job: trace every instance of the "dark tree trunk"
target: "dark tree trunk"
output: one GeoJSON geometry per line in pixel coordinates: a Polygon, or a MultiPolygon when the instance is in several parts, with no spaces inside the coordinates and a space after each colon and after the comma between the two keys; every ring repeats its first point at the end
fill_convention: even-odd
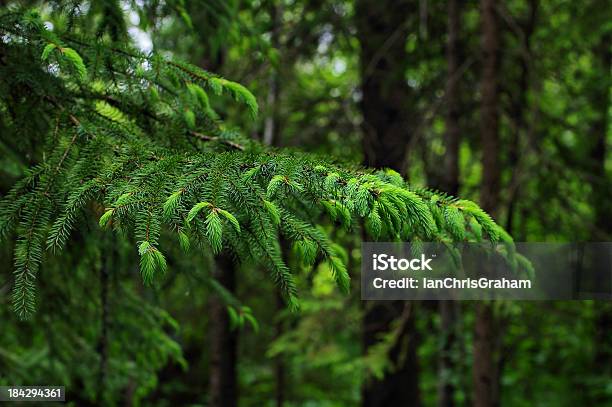
{"type": "MultiPolygon", "coordinates": [[[[115,248],[111,246],[111,249],[102,261],[102,266],[100,270],[100,295],[101,321],[100,334],[97,346],[100,357],[99,366],[98,379],[99,387],[97,401],[103,404],[107,401],[106,384],[107,380],[109,339],[109,334],[108,329],[110,320],[109,309],[109,275],[113,267],[114,252],[115,248]]],[[[107,238],[105,241],[110,242],[107,238]]]]}
{"type": "Polygon", "coordinates": [[[458,304],[456,301],[442,300],[438,302],[441,322],[442,345],[439,351],[438,362],[438,407],[454,407],[454,397],[455,387],[449,379],[450,374],[455,368],[455,361],[452,355],[456,346],[457,336],[458,304]]]}
{"type": "MultiPolygon", "coordinates": [[[[283,64],[279,62],[278,67],[271,67],[270,74],[268,80],[269,86],[267,98],[267,114],[264,124],[264,131],[262,140],[264,144],[278,147],[281,143],[279,127],[279,100],[281,93],[280,82],[280,68],[283,64]]],[[[286,366],[283,354],[279,354],[274,358],[273,365],[275,385],[275,403],[276,407],[280,407],[284,406],[286,399],[286,366]]],[[[270,4],[270,16],[272,21],[271,36],[271,44],[278,52],[280,59],[282,59],[285,48],[281,44],[282,17],[283,11],[282,1],[272,1],[270,4]]],[[[283,259],[287,264],[290,248],[290,244],[285,237],[280,236],[280,243],[283,259]]],[[[279,318],[275,324],[275,331],[274,336],[277,341],[284,333],[285,330],[283,318],[279,318]]],[[[278,316],[286,306],[281,294],[276,292],[276,308],[278,316]]]]}
{"type": "MultiPolygon", "coordinates": [[[[279,70],[283,63],[279,63],[277,67],[271,67],[268,80],[269,88],[266,103],[267,115],[264,124],[263,143],[267,145],[278,145],[279,141],[278,136],[278,101],[280,93],[279,70]]],[[[280,37],[282,25],[282,12],[283,14],[282,2],[271,1],[271,5],[270,16],[272,20],[271,43],[272,47],[279,51],[279,56],[281,55],[280,42],[280,37]]]]}
{"type": "Polygon", "coordinates": [[[459,33],[461,21],[460,0],[448,0],[448,28],[447,57],[447,73],[446,92],[445,94],[447,106],[445,143],[446,145],[444,182],[441,186],[442,190],[452,195],[457,195],[459,187],[459,161],[460,127],[459,123],[460,113],[460,106],[458,86],[460,73],[459,69],[461,64],[460,57],[460,50],[459,33]]]}
{"type": "MultiPolygon", "coordinates": [[[[209,407],[235,407],[238,403],[237,368],[238,348],[238,330],[230,330],[230,322],[226,304],[218,294],[211,292],[208,304],[209,320],[208,333],[210,340],[209,385],[209,407]]],[[[233,294],[236,288],[235,266],[231,257],[226,254],[215,257],[212,277],[228,291],[233,294]]],[[[205,54],[199,64],[205,69],[215,72],[221,72],[226,58],[226,51],[223,47],[212,54],[205,54]]]]}
{"type": "Polygon", "coordinates": [[[402,172],[402,166],[410,136],[410,113],[406,106],[410,101],[410,91],[404,78],[407,58],[405,47],[407,28],[406,22],[410,14],[417,10],[414,2],[403,0],[358,0],[356,8],[357,35],[361,45],[360,63],[362,96],[361,107],[363,115],[363,145],[365,156],[365,164],[374,167],[390,167],[402,172]]]}
{"type": "MultiPolygon", "coordinates": [[[[285,371],[285,363],[282,353],[275,358],[274,366],[275,382],[276,386],[275,391],[275,403],[276,407],[283,407],[286,398],[285,393],[286,376],[285,371]]],[[[276,323],[275,330],[275,338],[278,339],[284,334],[284,327],[283,320],[279,319],[276,323]]],[[[285,308],[285,303],[279,292],[277,295],[276,305],[279,312],[285,308]]]]}
{"type": "MultiPolygon", "coordinates": [[[[518,62],[520,69],[517,92],[513,99],[511,107],[511,117],[513,126],[512,133],[512,139],[508,151],[508,164],[510,168],[516,168],[519,163],[520,154],[521,134],[527,130],[526,112],[528,107],[528,100],[527,96],[530,86],[530,67],[532,55],[531,48],[531,38],[536,26],[536,20],[539,4],[539,0],[529,0],[529,13],[523,24],[521,24],[521,50],[518,62]]],[[[507,212],[506,229],[508,233],[512,234],[516,204],[520,195],[520,191],[518,187],[517,171],[513,171],[511,176],[507,212]]]]}
{"type": "MultiPolygon", "coordinates": [[[[499,36],[498,19],[495,0],[481,0],[483,60],[481,90],[481,129],[482,165],[481,204],[484,210],[495,216],[499,205],[499,199],[501,171],[499,160],[500,143],[498,126],[499,122],[499,108],[498,104],[499,94],[498,76],[499,66],[499,36]]],[[[493,407],[498,405],[498,375],[496,369],[495,346],[496,338],[493,309],[490,303],[480,302],[476,305],[476,320],[475,325],[473,379],[474,385],[474,407],[493,407]]]]}
{"type": "Polygon", "coordinates": [[[490,407],[497,406],[497,382],[498,378],[495,360],[495,345],[493,311],[491,304],[485,303],[478,303],[476,307],[476,317],[474,339],[474,363],[473,367],[474,395],[474,407],[490,407]]]}
{"type": "MultiPolygon", "coordinates": [[[[447,24],[448,36],[446,53],[447,61],[446,104],[447,102],[445,144],[446,150],[444,172],[442,177],[443,181],[440,186],[443,191],[456,196],[459,189],[459,162],[460,128],[459,120],[460,116],[460,106],[458,86],[459,82],[461,59],[460,45],[461,7],[459,0],[449,0],[447,8],[448,12],[448,20],[447,24]]],[[[459,304],[453,301],[441,300],[438,305],[441,323],[442,346],[439,351],[438,368],[438,407],[453,407],[455,389],[449,378],[455,368],[452,354],[457,337],[456,330],[458,308],[459,304]]]]}
{"type": "Polygon", "coordinates": [[[399,326],[396,339],[388,355],[394,367],[393,372],[388,372],[382,380],[372,380],[366,383],[362,391],[362,405],[367,407],[398,406],[412,407],[421,405],[419,389],[419,368],[416,350],[418,345],[418,339],[415,327],[415,309],[416,302],[386,301],[379,302],[369,301],[366,305],[366,313],[364,319],[364,345],[366,350],[379,342],[379,334],[390,331],[392,322],[399,319],[399,326]]]}
{"type": "MultiPolygon", "coordinates": [[[[230,323],[225,302],[216,293],[212,293],[209,302],[210,321],[209,319],[210,351],[209,384],[209,407],[233,407],[237,405],[237,387],[236,372],[238,336],[236,331],[230,330],[230,323]]],[[[224,255],[217,258],[213,277],[230,292],[235,292],[235,271],[232,259],[224,255]]]]}
{"type": "Polygon", "coordinates": [[[481,189],[481,207],[494,216],[498,208],[501,172],[499,158],[499,108],[498,104],[499,94],[498,74],[499,66],[499,54],[500,50],[498,20],[495,0],[481,0],[483,61],[481,88],[481,136],[483,175],[481,189]]]}
{"type": "MultiPolygon", "coordinates": [[[[407,59],[405,51],[405,42],[410,14],[417,11],[415,2],[403,0],[359,0],[356,5],[357,34],[361,45],[360,63],[362,96],[361,107],[363,118],[363,145],[366,165],[378,168],[387,167],[402,172],[410,137],[411,112],[406,106],[411,101],[409,89],[404,78],[407,59]]],[[[401,406],[420,406],[418,364],[416,351],[418,343],[414,322],[414,310],[410,311],[403,321],[395,345],[388,355],[394,368],[379,380],[372,378],[367,380],[362,389],[362,406],[369,407],[396,405],[401,406]]],[[[392,322],[400,317],[406,303],[398,302],[372,302],[366,302],[363,326],[363,344],[365,353],[379,341],[381,333],[390,331],[392,322]]]]}

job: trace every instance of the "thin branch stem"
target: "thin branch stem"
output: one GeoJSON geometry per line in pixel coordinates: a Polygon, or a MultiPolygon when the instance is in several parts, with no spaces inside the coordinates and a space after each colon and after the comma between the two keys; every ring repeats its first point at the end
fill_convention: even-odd
{"type": "Polygon", "coordinates": [[[244,146],[235,142],[215,136],[210,136],[197,132],[189,130],[188,132],[190,135],[203,141],[216,141],[229,146],[233,148],[242,151],[246,150],[244,146]]]}

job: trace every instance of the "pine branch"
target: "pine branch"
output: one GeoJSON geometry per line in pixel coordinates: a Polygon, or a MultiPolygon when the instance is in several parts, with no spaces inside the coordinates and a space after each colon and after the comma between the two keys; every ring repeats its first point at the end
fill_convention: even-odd
{"type": "Polygon", "coordinates": [[[189,130],[188,133],[192,136],[200,140],[207,141],[213,141],[221,143],[229,146],[237,150],[244,151],[245,147],[242,145],[234,142],[230,140],[225,139],[215,136],[209,136],[204,134],[189,130]]]}

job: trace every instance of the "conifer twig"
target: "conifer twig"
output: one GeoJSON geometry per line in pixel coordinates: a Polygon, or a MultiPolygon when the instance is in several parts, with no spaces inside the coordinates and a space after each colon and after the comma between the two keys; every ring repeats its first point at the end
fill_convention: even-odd
{"type": "Polygon", "coordinates": [[[209,136],[198,132],[192,131],[190,129],[189,134],[201,140],[206,141],[217,141],[223,144],[225,144],[233,148],[242,151],[246,150],[244,149],[246,148],[242,145],[229,140],[214,136],[209,136]]]}

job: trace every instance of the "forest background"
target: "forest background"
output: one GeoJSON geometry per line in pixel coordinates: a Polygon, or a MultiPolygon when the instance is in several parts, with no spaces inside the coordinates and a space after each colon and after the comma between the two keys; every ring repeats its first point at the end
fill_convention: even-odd
{"type": "MultiPolygon", "coordinates": [[[[612,234],[610,127],[612,76],[612,6],[605,0],[520,0],[442,1],[429,0],[107,1],[82,2],[19,2],[37,8],[51,30],[75,23],[82,32],[132,44],[137,48],[184,60],[246,86],[256,96],[261,112],[253,121],[247,110],[222,97],[211,96],[211,103],[229,127],[241,128],[243,135],[274,147],[298,149],[347,163],[396,170],[412,183],[476,201],[519,242],[609,241],[612,234]]],[[[361,234],[324,224],[344,252],[353,288],[348,296],[337,289],[325,262],[311,270],[301,266],[288,248],[283,255],[294,268],[300,293],[300,312],[289,311],[271,281],[249,265],[219,276],[198,252],[168,251],[168,274],[151,286],[143,286],[136,257],[124,255],[133,248],[118,237],[112,253],[102,252],[100,242],[111,234],[77,235],[66,251],[49,257],[38,275],[38,308],[32,318],[22,322],[12,310],[10,294],[13,283],[12,244],[2,244],[0,278],[0,385],[53,384],[66,386],[69,400],[77,405],[348,406],[532,406],[612,405],[612,306],[606,301],[544,302],[407,302],[363,303],[358,291],[361,234]],[[105,272],[100,257],[121,258],[115,268],[105,272]]],[[[36,133],[17,139],[11,132],[0,133],[0,193],[3,197],[39,157],[36,133]]],[[[83,219],[85,228],[98,228],[96,217],[83,219]]],[[[16,4],[0,0],[4,13],[16,4]]],[[[3,115],[11,109],[2,101],[3,115]]]]}

